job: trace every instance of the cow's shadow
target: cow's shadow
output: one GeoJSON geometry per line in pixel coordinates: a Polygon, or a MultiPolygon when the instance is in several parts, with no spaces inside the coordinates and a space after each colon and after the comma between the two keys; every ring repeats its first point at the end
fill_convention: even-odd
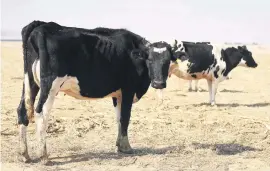
{"type": "Polygon", "coordinates": [[[224,89],[218,92],[227,93],[247,93],[247,92],[239,90],[232,90],[224,89]]]}
{"type": "MultiPolygon", "coordinates": [[[[179,146],[168,146],[170,147],[158,148],[134,148],[134,153],[132,154],[126,154],[114,152],[89,152],[81,154],[77,154],[69,155],[61,157],[55,157],[49,158],[50,162],[46,165],[64,165],[70,163],[74,163],[79,162],[88,161],[92,159],[104,159],[102,160],[111,159],[120,159],[128,157],[133,157],[149,155],[162,155],[167,153],[168,152],[178,150],[185,147],[179,146]],[[56,161],[59,160],[64,160],[65,161],[56,161]],[[65,160],[69,159],[68,161],[65,160]]],[[[35,163],[38,163],[39,161],[40,160],[36,159],[31,162],[35,163]]]]}
{"type": "MultiPolygon", "coordinates": [[[[238,106],[247,107],[263,107],[270,106],[270,103],[264,102],[258,102],[260,103],[247,104],[231,103],[226,104],[222,103],[217,103],[216,106],[219,107],[240,107],[238,106]]],[[[196,107],[207,106],[212,106],[208,103],[203,102],[205,103],[196,104],[192,104],[192,106],[196,107]]]]}
{"type": "MultiPolygon", "coordinates": [[[[218,89],[218,92],[227,93],[247,93],[247,92],[239,90],[231,90],[227,89],[223,89],[219,91],[218,89]]],[[[200,88],[200,89],[196,91],[194,90],[190,91],[193,92],[208,92],[208,89],[204,89],[200,88]]]]}
{"type": "Polygon", "coordinates": [[[241,153],[247,151],[262,151],[262,149],[260,149],[248,146],[244,146],[236,143],[218,144],[212,144],[196,143],[192,143],[192,146],[196,149],[210,149],[216,153],[218,155],[233,155],[241,153]]]}
{"type": "MultiPolygon", "coordinates": [[[[125,154],[113,152],[99,152],[97,153],[93,152],[89,152],[81,154],[77,154],[69,155],[61,157],[56,157],[50,158],[50,165],[64,165],[69,163],[73,163],[85,161],[88,161],[92,159],[120,159],[128,157],[135,157],[133,161],[131,160],[130,162],[135,162],[136,158],[136,156],[153,155],[163,155],[169,153],[184,153],[185,151],[185,146],[168,146],[170,147],[158,148],[135,148],[133,154],[125,154]],[[65,161],[56,161],[60,159],[65,161]]],[[[240,145],[241,144],[228,143],[230,144],[209,144],[197,143],[193,143],[188,146],[191,146],[194,150],[199,149],[209,149],[211,150],[218,155],[233,155],[247,151],[261,151],[263,150],[259,149],[253,147],[240,145]]]]}

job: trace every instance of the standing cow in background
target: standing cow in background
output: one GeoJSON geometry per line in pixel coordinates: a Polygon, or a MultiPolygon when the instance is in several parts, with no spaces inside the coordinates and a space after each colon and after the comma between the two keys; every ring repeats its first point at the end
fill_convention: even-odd
{"type": "MultiPolygon", "coordinates": [[[[34,106],[35,98],[40,90],[40,95],[35,112],[40,157],[45,163],[48,158],[46,144],[46,133],[49,115],[53,105],[55,97],[60,91],[77,99],[98,99],[106,97],[111,97],[116,110],[118,126],[118,135],[116,143],[119,152],[128,153],[132,153],[132,149],[129,143],[128,136],[128,129],[131,113],[132,104],[138,101],[147,91],[151,83],[152,88],[159,89],[166,88],[166,83],[170,62],[176,60],[175,55],[175,50],[167,42],[158,42],[151,44],[144,38],[130,31],[123,29],[98,28],[91,30],[76,28],[62,26],[53,22],[33,21],[22,29],[24,69],[24,79],[21,100],[17,109],[18,117],[20,144],[20,153],[25,161],[30,161],[27,144],[26,133],[27,127],[34,114],[34,106]]],[[[177,52],[179,58],[186,54],[177,52]]]]}
{"type": "MultiPolygon", "coordinates": [[[[199,87],[198,89],[198,84],[199,80],[189,80],[189,86],[188,90],[190,93],[193,89],[192,88],[192,82],[194,82],[194,91],[200,91],[199,87]]],[[[206,44],[211,45],[211,43],[209,42],[188,42],[191,43],[202,44],[206,44]]],[[[229,73],[228,74],[226,78],[228,80],[232,78],[231,76],[231,72],[229,73]]],[[[180,51],[184,51],[184,47],[182,46],[180,46],[180,51]]],[[[240,62],[239,66],[241,64],[240,62]]],[[[183,60],[185,60],[184,58],[183,60]]]]}
{"type": "Polygon", "coordinates": [[[248,50],[246,46],[238,46],[237,48],[233,47],[229,47],[222,49],[215,48],[215,47],[208,43],[180,42],[179,43],[175,40],[174,48],[177,48],[176,53],[181,53],[185,52],[189,55],[179,58],[178,62],[173,62],[170,66],[169,76],[172,74],[180,78],[188,80],[193,80],[206,79],[208,83],[209,97],[210,97],[209,102],[211,105],[215,105],[215,97],[218,85],[223,80],[227,79],[228,75],[236,66],[240,65],[244,65],[247,67],[256,68],[257,64],[252,57],[252,53],[248,50]]]}

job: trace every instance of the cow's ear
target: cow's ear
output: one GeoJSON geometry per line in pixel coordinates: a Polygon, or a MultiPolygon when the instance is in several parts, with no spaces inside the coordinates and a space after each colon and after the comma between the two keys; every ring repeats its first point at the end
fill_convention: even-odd
{"type": "Polygon", "coordinates": [[[246,48],[245,44],[244,46],[238,46],[238,50],[242,51],[246,49],[246,48]]]}
{"type": "Polygon", "coordinates": [[[184,60],[189,58],[189,55],[185,52],[178,51],[178,52],[173,53],[174,58],[177,60],[177,59],[184,60]]]}
{"type": "Polygon", "coordinates": [[[171,59],[174,63],[177,59],[177,56],[174,54],[171,55],[171,59]]]}
{"type": "Polygon", "coordinates": [[[222,49],[221,52],[221,57],[225,59],[227,58],[227,57],[226,53],[224,49],[222,49]]]}
{"type": "Polygon", "coordinates": [[[178,49],[177,45],[178,47],[178,43],[176,39],[175,39],[171,46],[172,47],[172,51],[174,52],[178,49]]]}
{"type": "Polygon", "coordinates": [[[144,51],[137,49],[131,51],[131,56],[132,58],[146,60],[148,56],[147,55],[144,51]]]}

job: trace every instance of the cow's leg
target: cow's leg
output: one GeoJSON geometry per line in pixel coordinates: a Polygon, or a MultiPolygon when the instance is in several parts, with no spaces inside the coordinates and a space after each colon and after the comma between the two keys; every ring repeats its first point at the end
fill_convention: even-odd
{"type": "MultiPolygon", "coordinates": [[[[118,112],[121,107],[120,118],[118,118],[120,122],[118,122],[118,136],[116,144],[118,148],[118,152],[126,153],[128,154],[133,153],[133,151],[129,143],[128,136],[128,129],[130,118],[132,105],[134,93],[130,91],[127,91],[123,90],[122,93],[122,103],[117,105],[117,110],[118,112]]],[[[119,114],[119,113],[120,112],[116,113],[119,114]]]]}
{"type": "Polygon", "coordinates": [[[227,80],[232,79],[231,73],[229,73],[226,78],[227,80]]]}
{"type": "Polygon", "coordinates": [[[116,115],[116,119],[118,127],[118,134],[116,144],[117,148],[119,146],[119,142],[121,135],[121,128],[120,124],[121,110],[121,99],[118,99],[114,97],[112,98],[113,100],[113,104],[115,109],[116,115]]]}
{"type": "Polygon", "coordinates": [[[214,106],[216,104],[215,99],[216,94],[218,86],[218,80],[213,80],[212,83],[212,92],[211,97],[212,95],[211,100],[211,105],[214,106]]]}
{"type": "Polygon", "coordinates": [[[60,89],[61,84],[65,81],[65,77],[59,77],[49,76],[49,77],[41,79],[40,96],[37,107],[36,108],[36,112],[35,116],[37,128],[37,135],[39,146],[40,159],[45,163],[46,163],[48,158],[46,146],[46,132],[48,124],[49,114],[52,107],[56,95],[60,89]]]}
{"type": "Polygon", "coordinates": [[[192,90],[192,80],[189,80],[189,86],[188,91],[191,92],[192,90]]]}
{"type": "Polygon", "coordinates": [[[208,80],[207,78],[208,87],[209,95],[209,102],[211,105],[212,99],[212,80],[208,80]]]}
{"type": "Polygon", "coordinates": [[[195,82],[195,91],[197,92],[199,90],[198,87],[198,81],[200,80],[194,80],[195,82]]]}
{"type": "Polygon", "coordinates": [[[34,114],[34,106],[35,98],[39,90],[39,88],[35,82],[34,81],[30,74],[30,78],[27,72],[24,77],[23,88],[20,103],[17,109],[18,118],[19,130],[19,145],[20,143],[19,155],[23,157],[22,160],[26,162],[30,162],[30,158],[28,154],[27,139],[27,127],[29,123],[34,114]]]}

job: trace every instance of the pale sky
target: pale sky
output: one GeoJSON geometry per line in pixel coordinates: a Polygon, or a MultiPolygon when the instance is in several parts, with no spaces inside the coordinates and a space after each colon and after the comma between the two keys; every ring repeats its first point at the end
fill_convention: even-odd
{"type": "Polygon", "coordinates": [[[253,42],[264,43],[270,43],[270,0],[132,0],[38,0],[1,0],[1,31],[2,39],[22,39],[20,34],[22,27],[34,20],[51,21],[57,22],[61,25],[89,28],[93,28],[102,26],[114,28],[126,28],[146,38],[151,41],[158,41],[160,40],[171,41],[175,39],[187,41],[240,42],[247,43],[253,42]]]}

